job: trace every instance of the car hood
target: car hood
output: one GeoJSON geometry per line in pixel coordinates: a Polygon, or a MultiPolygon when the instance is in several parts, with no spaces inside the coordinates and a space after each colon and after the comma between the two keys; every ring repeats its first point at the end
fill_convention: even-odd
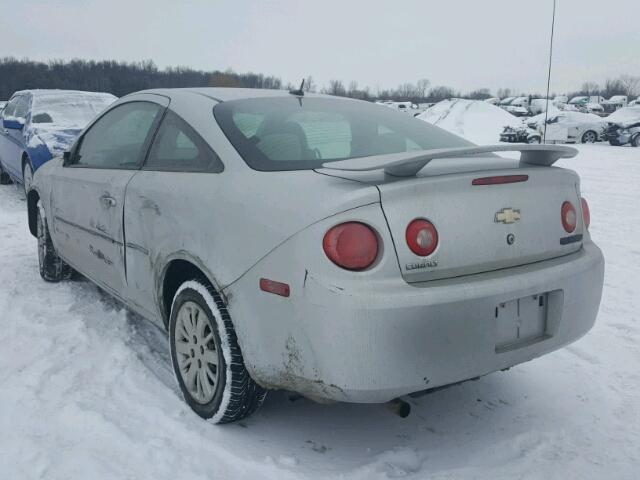
{"type": "Polygon", "coordinates": [[[617,125],[624,128],[640,122],[640,107],[629,107],[618,110],[610,115],[606,120],[608,123],[617,125]]]}

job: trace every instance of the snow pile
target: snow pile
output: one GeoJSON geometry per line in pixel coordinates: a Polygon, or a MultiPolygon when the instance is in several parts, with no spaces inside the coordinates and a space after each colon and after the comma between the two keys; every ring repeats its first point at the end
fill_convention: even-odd
{"type": "Polygon", "coordinates": [[[465,138],[470,141],[479,145],[494,144],[498,143],[500,134],[505,126],[511,126],[517,128],[522,125],[521,120],[507,112],[501,108],[486,102],[462,99],[453,99],[441,101],[416,117],[465,138]]]}
{"type": "Polygon", "coordinates": [[[591,207],[591,235],[603,250],[607,262],[601,311],[592,332],[570,346],[533,361],[410,401],[413,414],[402,420],[379,405],[318,405],[304,399],[293,401],[284,393],[271,393],[261,411],[241,423],[214,427],[193,414],[180,398],[171,367],[165,334],[144,320],[127,314],[119,305],[86,280],[47,284],[39,278],[35,239],[27,231],[25,198],[16,186],[0,186],[0,464],[0,479],[134,479],[138,480],[213,479],[320,480],[343,479],[372,480],[394,478],[425,479],[637,479],[640,468],[640,294],[635,279],[640,278],[640,209],[620,207],[640,204],[640,166],[637,149],[578,144],[579,157],[559,161],[558,165],[576,170],[582,177],[581,188],[591,207]]]}

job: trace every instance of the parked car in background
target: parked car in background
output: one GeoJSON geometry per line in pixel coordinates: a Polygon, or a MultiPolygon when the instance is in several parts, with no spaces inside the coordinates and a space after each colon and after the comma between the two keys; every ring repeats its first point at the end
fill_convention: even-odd
{"type": "Polygon", "coordinates": [[[504,109],[513,115],[518,117],[525,116],[529,114],[529,97],[515,97],[509,104],[504,107],[504,109]]]}
{"type": "Polygon", "coordinates": [[[112,94],[61,90],[26,90],[17,92],[13,95],[0,115],[3,127],[0,131],[0,174],[3,182],[15,181],[24,184],[27,190],[33,174],[39,167],[54,156],[62,154],[72,143],[89,121],[117,99],[112,94]]]}
{"type": "MultiPolygon", "coordinates": [[[[593,114],[584,113],[572,111],[562,111],[557,113],[547,115],[547,140],[551,139],[556,142],[577,143],[591,143],[599,141],[603,138],[605,130],[607,126],[607,121],[593,114]]],[[[543,113],[529,119],[525,121],[528,127],[536,130],[542,134],[544,130],[545,114],[543,113]]]]}
{"type": "Polygon", "coordinates": [[[510,105],[513,100],[515,100],[516,97],[506,97],[499,102],[499,106],[504,109],[506,109],[507,106],[510,105]]]}
{"type": "Polygon", "coordinates": [[[494,97],[486,99],[484,101],[493,105],[499,105],[501,101],[501,99],[497,97],[494,97]]]}
{"type": "Polygon", "coordinates": [[[605,100],[602,104],[603,109],[606,114],[610,114],[619,109],[628,106],[628,96],[624,95],[614,95],[609,100],[605,100]]]}
{"type": "Polygon", "coordinates": [[[563,95],[558,95],[560,96],[555,96],[553,100],[553,104],[557,107],[562,104],[567,104],[569,100],[567,96],[563,95]]]}
{"type": "Polygon", "coordinates": [[[606,138],[612,146],[619,146],[629,144],[635,147],[640,147],[640,106],[632,106],[617,110],[606,118],[607,122],[606,138]]]}
{"type": "Polygon", "coordinates": [[[594,324],[602,292],[604,256],[590,238],[588,205],[580,196],[578,174],[563,168],[549,168],[557,159],[574,157],[576,150],[563,146],[478,146],[428,123],[364,101],[278,90],[206,88],[156,90],[125,96],[90,124],[67,153],[38,169],[27,197],[29,229],[38,239],[38,257],[42,279],[59,282],[74,268],[135,311],[167,328],[173,369],[186,402],[199,416],[224,423],[244,418],[260,406],[268,389],[288,389],[319,401],[386,402],[404,395],[467,380],[525,362],[560,348],[582,337],[594,324]],[[493,151],[522,150],[520,160],[497,157],[493,151]]]}
{"type": "Polygon", "coordinates": [[[543,137],[540,132],[525,125],[520,126],[522,127],[505,126],[502,133],[500,135],[500,142],[515,143],[540,144],[543,137]]]}
{"type": "Polygon", "coordinates": [[[586,113],[591,113],[600,116],[605,116],[606,114],[604,107],[600,104],[596,103],[591,103],[591,102],[584,105],[584,109],[583,112],[586,113]]]}
{"type": "Polygon", "coordinates": [[[547,105],[549,109],[554,108],[554,103],[552,100],[548,100],[544,98],[536,98],[531,100],[529,107],[529,113],[532,115],[537,115],[543,113],[547,110],[547,105]]]}
{"type": "Polygon", "coordinates": [[[627,105],[630,106],[640,106],[640,96],[638,99],[632,101],[627,105]]]}

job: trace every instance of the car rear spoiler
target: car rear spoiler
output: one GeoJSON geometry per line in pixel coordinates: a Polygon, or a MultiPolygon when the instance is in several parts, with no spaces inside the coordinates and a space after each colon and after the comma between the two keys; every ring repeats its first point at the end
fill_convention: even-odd
{"type": "Polygon", "coordinates": [[[433,159],[465,157],[497,152],[509,152],[516,151],[521,153],[520,162],[527,165],[544,166],[550,166],[561,158],[571,158],[576,156],[578,152],[575,148],[558,145],[492,145],[413,151],[363,157],[324,163],[322,167],[328,169],[346,171],[367,171],[384,169],[385,173],[396,176],[414,176],[433,159]]]}

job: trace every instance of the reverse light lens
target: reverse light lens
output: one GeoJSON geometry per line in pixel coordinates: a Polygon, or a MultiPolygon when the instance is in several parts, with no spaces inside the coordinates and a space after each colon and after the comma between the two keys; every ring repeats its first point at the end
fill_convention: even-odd
{"type": "Polygon", "coordinates": [[[406,230],[406,241],[409,248],[414,254],[425,257],[431,255],[435,250],[438,244],[438,234],[434,225],[426,219],[414,219],[408,226],[406,230]]]}
{"type": "Polygon", "coordinates": [[[586,228],[588,229],[590,225],[590,209],[586,199],[582,198],[581,199],[582,212],[583,218],[583,222],[586,228]]]}
{"type": "Polygon", "coordinates": [[[561,219],[563,227],[568,234],[574,232],[577,224],[577,216],[575,208],[571,202],[566,201],[562,204],[561,211],[561,219]]]}
{"type": "Polygon", "coordinates": [[[344,269],[356,271],[363,270],[371,266],[377,257],[378,253],[378,240],[373,230],[368,226],[359,222],[348,222],[332,227],[325,235],[323,241],[323,249],[328,258],[334,263],[344,269]]]}

